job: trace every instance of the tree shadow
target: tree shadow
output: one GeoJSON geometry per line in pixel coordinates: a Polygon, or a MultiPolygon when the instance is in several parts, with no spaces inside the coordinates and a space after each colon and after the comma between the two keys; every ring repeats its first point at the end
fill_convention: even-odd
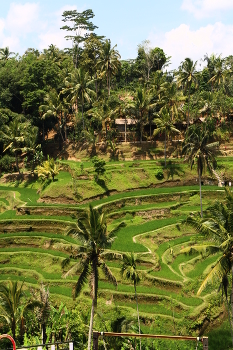
{"type": "Polygon", "coordinates": [[[167,181],[170,177],[173,181],[175,175],[179,177],[183,175],[184,175],[185,172],[184,171],[180,165],[176,163],[173,163],[170,159],[167,163],[166,169],[166,173],[167,181]]]}
{"type": "Polygon", "coordinates": [[[101,179],[99,179],[96,181],[98,185],[102,187],[105,191],[108,197],[110,195],[108,187],[106,185],[105,180],[101,179]]]}

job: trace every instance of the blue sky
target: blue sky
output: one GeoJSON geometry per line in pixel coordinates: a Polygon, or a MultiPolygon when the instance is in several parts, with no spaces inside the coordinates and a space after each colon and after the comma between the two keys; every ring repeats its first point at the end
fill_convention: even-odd
{"type": "Polygon", "coordinates": [[[99,27],[97,33],[103,35],[110,39],[113,45],[117,44],[117,48],[123,59],[135,58],[137,54],[137,46],[145,40],[149,40],[151,47],[161,47],[168,56],[172,56],[170,69],[176,68],[185,57],[189,57],[195,60],[199,60],[206,54],[220,54],[224,57],[233,53],[233,0],[121,0],[25,0],[0,0],[0,47],[9,46],[10,50],[22,55],[27,48],[32,47],[41,51],[52,43],[62,49],[70,45],[64,38],[65,34],[60,28],[64,24],[61,20],[63,11],[75,9],[79,12],[89,8],[93,10],[95,16],[92,22],[99,27]]]}

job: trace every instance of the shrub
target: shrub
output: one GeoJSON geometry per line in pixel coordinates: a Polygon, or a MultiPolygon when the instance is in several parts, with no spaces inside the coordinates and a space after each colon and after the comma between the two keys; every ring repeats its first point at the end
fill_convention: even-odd
{"type": "Polygon", "coordinates": [[[155,175],[155,177],[159,180],[160,180],[164,179],[164,175],[162,171],[160,170],[159,169],[155,175]]]}
{"type": "Polygon", "coordinates": [[[3,156],[0,160],[0,169],[3,173],[4,171],[8,172],[12,172],[16,171],[16,168],[14,162],[15,164],[15,157],[13,157],[9,155],[8,156],[7,154],[3,156]]]}

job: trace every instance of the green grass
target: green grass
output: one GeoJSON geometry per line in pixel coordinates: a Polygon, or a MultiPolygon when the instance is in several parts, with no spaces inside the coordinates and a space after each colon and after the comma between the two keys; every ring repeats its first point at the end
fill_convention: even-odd
{"type": "Polygon", "coordinates": [[[169,218],[167,219],[155,220],[149,221],[143,224],[135,226],[134,225],[127,227],[127,226],[123,228],[116,234],[116,238],[112,246],[112,250],[117,250],[125,252],[145,252],[149,250],[141,244],[135,243],[133,241],[133,237],[140,234],[153,231],[160,228],[164,226],[171,225],[180,221],[184,219],[186,217],[181,217],[175,218],[177,217],[173,218],[169,218]]]}

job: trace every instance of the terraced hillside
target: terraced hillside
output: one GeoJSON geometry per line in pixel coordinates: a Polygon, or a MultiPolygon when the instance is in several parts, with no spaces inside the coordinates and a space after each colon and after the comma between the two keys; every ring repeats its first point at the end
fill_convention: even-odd
{"type": "MultiPolygon", "coordinates": [[[[208,257],[180,254],[181,249],[195,243],[200,238],[193,229],[182,223],[190,212],[199,210],[199,186],[157,187],[109,194],[100,199],[93,200],[85,198],[75,205],[67,204],[41,203],[42,194],[30,187],[15,187],[11,184],[0,186],[0,279],[4,281],[10,279],[24,280],[27,287],[38,288],[42,281],[49,286],[52,301],[57,305],[62,301],[71,307],[75,302],[72,298],[72,287],[77,276],[64,279],[61,263],[77,247],[77,241],[66,234],[67,228],[73,225],[82,211],[91,203],[107,214],[109,228],[113,228],[120,222],[124,221],[127,225],[119,231],[112,246],[112,251],[123,252],[134,252],[139,260],[138,267],[141,277],[141,282],[137,287],[142,330],[148,332],[175,334],[200,334],[208,324],[224,314],[224,308],[219,300],[219,294],[213,292],[212,286],[199,297],[195,295],[203,277],[219,255],[208,257]]],[[[121,259],[113,259],[107,261],[118,281],[117,290],[100,275],[99,294],[99,309],[103,315],[101,321],[105,322],[110,311],[117,307],[129,317],[136,320],[136,308],[133,285],[122,279],[120,273],[121,259]]],[[[204,209],[216,199],[223,197],[223,189],[213,186],[203,186],[203,199],[204,209]]],[[[50,184],[53,194],[56,187],[58,196],[71,184],[62,181],[71,175],[67,173],[61,173],[56,182],[50,184]]],[[[88,284],[78,303],[90,304],[88,284]]]]}

